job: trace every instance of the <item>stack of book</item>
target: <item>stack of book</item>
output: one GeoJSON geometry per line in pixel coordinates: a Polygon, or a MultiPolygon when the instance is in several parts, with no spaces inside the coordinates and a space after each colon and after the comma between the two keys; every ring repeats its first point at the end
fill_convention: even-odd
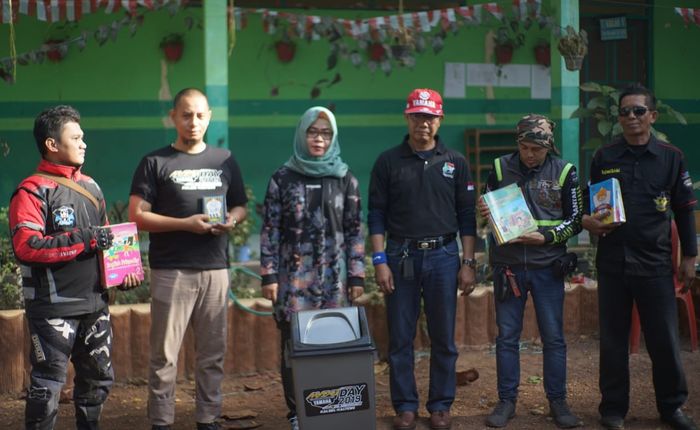
{"type": "Polygon", "coordinates": [[[490,192],[483,195],[482,199],[488,207],[490,212],[489,221],[494,236],[498,245],[504,244],[518,237],[531,232],[537,231],[537,224],[528,207],[521,189],[514,183],[505,187],[490,192]]]}

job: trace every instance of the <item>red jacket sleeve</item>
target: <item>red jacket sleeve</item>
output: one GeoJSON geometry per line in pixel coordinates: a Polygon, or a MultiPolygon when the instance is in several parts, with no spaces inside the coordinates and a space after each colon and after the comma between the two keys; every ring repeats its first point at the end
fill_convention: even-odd
{"type": "Polygon", "coordinates": [[[11,199],[9,211],[9,222],[15,256],[23,264],[51,264],[69,261],[74,259],[83,252],[90,252],[95,246],[92,230],[83,228],[77,228],[52,235],[45,235],[46,227],[46,210],[45,203],[36,195],[25,189],[20,188],[11,199]]]}

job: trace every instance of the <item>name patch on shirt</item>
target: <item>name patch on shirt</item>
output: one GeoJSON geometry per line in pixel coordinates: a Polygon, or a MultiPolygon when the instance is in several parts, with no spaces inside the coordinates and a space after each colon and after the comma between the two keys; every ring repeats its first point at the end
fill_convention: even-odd
{"type": "Polygon", "coordinates": [[[454,178],[455,165],[451,162],[445,162],[442,168],[442,172],[443,176],[450,178],[454,178]]]}
{"type": "Polygon", "coordinates": [[[75,218],[74,209],[69,206],[62,206],[52,211],[54,223],[56,227],[75,227],[75,218]]]}
{"type": "Polygon", "coordinates": [[[601,172],[602,175],[608,175],[616,173],[620,173],[620,168],[612,168],[608,169],[602,169],[601,172]]]}

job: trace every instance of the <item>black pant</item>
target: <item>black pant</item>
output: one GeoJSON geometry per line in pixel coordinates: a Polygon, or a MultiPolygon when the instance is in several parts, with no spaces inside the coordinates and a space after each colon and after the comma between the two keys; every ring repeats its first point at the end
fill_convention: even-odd
{"type": "Polygon", "coordinates": [[[281,332],[281,370],[280,370],[285,400],[289,411],[286,418],[290,418],[296,416],[296,406],[294,390],[293,375],[291,366],[291,362],[289,359],[289,342],[291,338],[291,324],[287,321],[278,321],[277,325],[281,332]]]}
{"type": "Polygon", "coordinates": [[[633,301],[636,303],[647,350],[652,362],[652,374],[658,412],[663,416],[668,416],[685,403],[688,393],[687,386],[680,357],[677,310],[674,286],[672,275],[657,277],[647,277],[629,276],[622,273],[599,273],[598,282],[600,333],[600,387],[602,398],[599,409],[601,416],[616,416],[625,417],[629,407],[629,340],[631,316],[633,301]]]}
{"type": "Polygon", "coordinates": [[[106,308],[93,314],[61,318],[27,318],[30,337],[30,359],[32,366],[29,391],[27,395],[25,415],[25,425],[27,429],[40,430],[53,430],[56,419],[61,388],[66,380],[68,358],[73,362],[75,373],[74,399],[76,418],[76,428],[80,430],[97,429],[102,406],[108,395],[114,379],[111,363],[111,342],[112,334],[108,308],[106,308]]]}

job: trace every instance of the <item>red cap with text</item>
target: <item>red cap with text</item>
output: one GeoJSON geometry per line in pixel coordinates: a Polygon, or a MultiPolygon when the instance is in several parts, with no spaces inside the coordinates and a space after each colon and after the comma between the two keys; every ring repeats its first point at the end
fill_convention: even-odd
{"type": "Polygon", "coordinates": [[[423,113],[438,116],[443,116],[443,103],[441,95],[438,92],[431,89],[414,89],[409,95],[404,113],[408,114],[413,113],[423,113]]]}

